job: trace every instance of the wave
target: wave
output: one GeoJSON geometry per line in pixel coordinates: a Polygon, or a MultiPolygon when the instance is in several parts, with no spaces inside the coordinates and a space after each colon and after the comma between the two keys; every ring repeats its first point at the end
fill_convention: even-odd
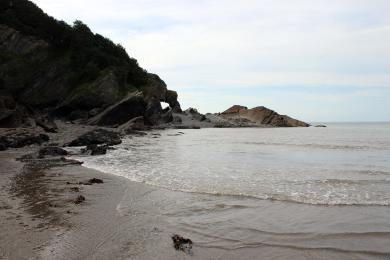
{"type": "MultiPolygon", "coordinates": [[[[160,188],[173,191],[216,196],[225,196],[243,198],[247,198],[263,200],[283,202],[314,205],[335,206],[390,206],[390,201],[358,201],[352,200],[348,201],[344,199],[336,199],[334,198],[330,199],[310,198],[300,195],[295,196],[293,195],[268,193],[262,194],[249,194],[244,192],[240,193],[217,191],[209,191],[193,190],[182,188],[178,188],[151,181],[140,180],[135,177],[131,177],[124,175],[108,172],[112,174],[124,177],[131,181],[141,183],[158,188],[160,188]]],[[[329,179],[324,180],[295,181],[294,184],[312,184],[316,183],[325,184],[365,184],[365,182],[373,182],[377,183],[390,182],[390,180],[374,180],[376,181],[368,180],[349,180],[329,179]]],[[[84,166],[90,168],[107,173],[104,168],[86,163],[84,166]]]]}
{"type": "MultiPolygon", "coordinates": [[[[266,246],[280,248],[287,248],[300,250],[321,251],[327,251],[340,253],[355,254],[374,256],[390,256],[390,251],[367,250],[361,249],[344,248],[330,245],[328,246],[310,246],[306,244],[301,244],[301,245],[289,242],[274,242],[265,240],[259,241],[245,241],[238,239],[224,237],[213,234],[201,232],[198,231],[199,234],[214,239],[212,242],[197,242],[197,247],[221,249],[232,251],[247,248],[260,248],[266,246]]],[[[296,240],[293,235],[298,235],[302,239],[313,239],[314,237],[325,238],[349,237],[357,235],[359,239],[361,236],[375,237],[378,235],[382,236],[384,235],[389,236],[390,232],[378,232],[356,233],[352,232],[327,234],[303,233],[280,233],[261,231],[260,232],[271,235],[280,235],[283,237],[292,235],[292,239],[296,240]]]]}
{"type": "Polygon", "coordinates": [[[328,251],[337,253],[356,254],[366,255],[369,256],[388,257],[390,256],[390,252],[385,252],[370,250],[356,250],[348,249],[333,247],[314,247],[300,246],[289,244],[282,244],[266,242],[253,242],[249,243],[243,243],[240,245],[233,246],[231,245],[227,246],[219,245],[209,245],[196,243],[198,247],[209,248],[220,249],[232,251],[237,250],[249,248],[261,248],[265,246],[280,248],[286,248],[298,250],[323,251],[328,251]]]}
{"type": "Polygon", "coordinates": [[[304,144],[292,143],[269,142],[261,142],[255,141],[257,142],[239,142],[239,144],[254,145],[260,145],[281,146],[285,146],[302,147],[317,148],[322,149],[343,150],[366,150],[371,148],[373,148],[369,146],[351,145],[347,145],[327,144],[320,144],[308,143],[304,144]]]}
{"type": "Polygon", "coordinates": [[[217,196],[225,196],[246,198],[250,198],[264,200],[283,202],[305,204],[313,205],[334,206],[390,206],[390,201],[355,201],[333,200],[332,201],[326,200],[322,200],[311,198],[299,197],[295,197],[286,195],[278,194],[271,194],[257,195],[241,193],[240,194],[220,192],[207,192],[189,191],[177,189],[173,189],[176,191],[195,193],[201,194],[205,194],[217,196]]]}

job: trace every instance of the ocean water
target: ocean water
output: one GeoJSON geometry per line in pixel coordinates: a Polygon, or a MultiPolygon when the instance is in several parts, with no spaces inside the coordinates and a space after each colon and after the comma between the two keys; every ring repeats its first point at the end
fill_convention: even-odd
{"type": "Polygon", "coordinates": [[[133,181],[140,182],[168,189],[188,192],[251,197],[259,199],[283,201],[311,204],[336,205],[390,205],[390,123],[352,123],[350,124],[329,124],[327,128],[250,128],[183,130],[172,130],[155,132],[143,137],[126,138],[121,145],[104,157],[93,157],[83,158],[86,166],[126,177],[133,181]]]}
{"type": "MultiPolygon", "coordinates": [[[[128,178],[133,181],[147,184],[151,191],[140,194],[143,199],[134,199],[130,192],[117,207],[121,214],[134,219],[134,209],[141,209],[140,215],[154,217],[156,229],[163,233],[161,242],[166,245],[165,249],[158,249],[152,254],[144,253],[140,259],[171,259],[170,234],[180,234],[194,240],[194,254],[188,259],[390,259],[390,123],[355,124],[328,124],[328,128],[256,128],[177,130],[156,131],[142,137],[128,137],[114,150],[110,150],[107,155],[81,158],[85,166],[128,178]]],[[[149,248],[159,248],[152,244],[149,248]]]]}

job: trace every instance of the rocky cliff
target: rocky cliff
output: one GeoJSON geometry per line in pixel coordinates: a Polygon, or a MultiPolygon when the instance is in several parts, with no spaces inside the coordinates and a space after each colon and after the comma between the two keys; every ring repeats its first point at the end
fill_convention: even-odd
{"type": "MultiPolygon", "coordinates": [[[[139,66],[135,59],[129,57],[123,47],[98,34],[94,34],[86,25],[77,20],[72,26],[48,16],[32,2],[26,0],[0,1],[0,126],[4,127],[25,125],[32,123],[29,118],[42,113],[52,116],[75,120],[87,120],[104,111],[109,107],[117,105],[123,107],[123,100],[134,92],[141,96],[142,101],[127,104],[126,110],[131,114],[145,116],[145,122],[152,125],[171,120],[162,109],[160,102],[167,102],[171,107],[171,111],[181,112],[176,92],[167,89],[166,84],[156,75],[147,72],[139,66]]],[[[108,125],[119,123],[105,120],[108,125]]]]}
{"type": "Polygon", "coordinates": [[[195,109],[181,110],[177,92],[168,89],[163,80],[157,75],[149,73],[140,67],[135,59],[130,57],[123,47],[98,34],[93,33],[82,21],[75,21],[72,26],[48,16],[32,2],[27,0],[13,0],[11,1],[0,1],[0,127],[38,126],[47,132],[56,132],[57,128],[53,121],[55,117],[91,125],[118,127],[122,129],[131,127],[139,129],[140,122],[146,126],[181,127],[179,128],[273,126],[280,127],[309,126],[303,122],[278,113],[265,107],[256,107],[251,109],[241,106],[234,106],[221,113],[202,115],[195,109]],[[161,101],[169,104],[168,108],[162,110],[161,101]]]}

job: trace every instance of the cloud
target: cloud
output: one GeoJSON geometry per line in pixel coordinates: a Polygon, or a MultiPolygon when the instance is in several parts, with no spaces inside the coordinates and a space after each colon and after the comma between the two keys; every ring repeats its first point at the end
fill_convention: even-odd
{"type": "MultiPolygon", "coordinates": [[[[309,0],[244,0],[240,1],[226,0],[131,0],[97,0],[69,1],[33,0],[51,15],[69,22],[79,18],[89,25],[93,30],[109,37],[125,46],[131,56],[135,57],[143,67],[161,76],[171,88],[183,93],[200,94],[189,90],[195,88],[224,89],[228,94],[236,89],[244,88],[260,89],[266,87],[272,88],[289,87],[292,91],[297,85],[318,89],[331,86],[344,86],[369,89],[390,87],[390,5],[390,0],[345,0],[341,1],[309,0]]],[[[202,111],[213,111],[216,105],[201,104],[202,111]]],[[[214,96],[215,102],[222,105],[221,96],[214,96]]],[[[200,100],[200,95],[192,98],[200,100]]],[[[276,107],[279,100],[274,100],[276,107]]]]}

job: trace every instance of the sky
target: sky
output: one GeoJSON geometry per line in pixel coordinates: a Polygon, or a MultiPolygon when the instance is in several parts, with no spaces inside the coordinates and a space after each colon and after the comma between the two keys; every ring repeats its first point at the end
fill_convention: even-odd
{"type": "Polygon", "coordinates": [[[71,24],[76,19],[82,20],[95,32],[103,35],[124,46],[131,57],[136,58],[141,66],[150,72],[158,74],[166,83],[169,89],[177,90],[182,108],[195,107],[201,112],[221,112],[235,104],[251,107],[266,106],[280,113],[310,122],[359,121],[390,121],[390,0],[384,0],[185,0],[32,0],[51,16],[71,24]]]}

